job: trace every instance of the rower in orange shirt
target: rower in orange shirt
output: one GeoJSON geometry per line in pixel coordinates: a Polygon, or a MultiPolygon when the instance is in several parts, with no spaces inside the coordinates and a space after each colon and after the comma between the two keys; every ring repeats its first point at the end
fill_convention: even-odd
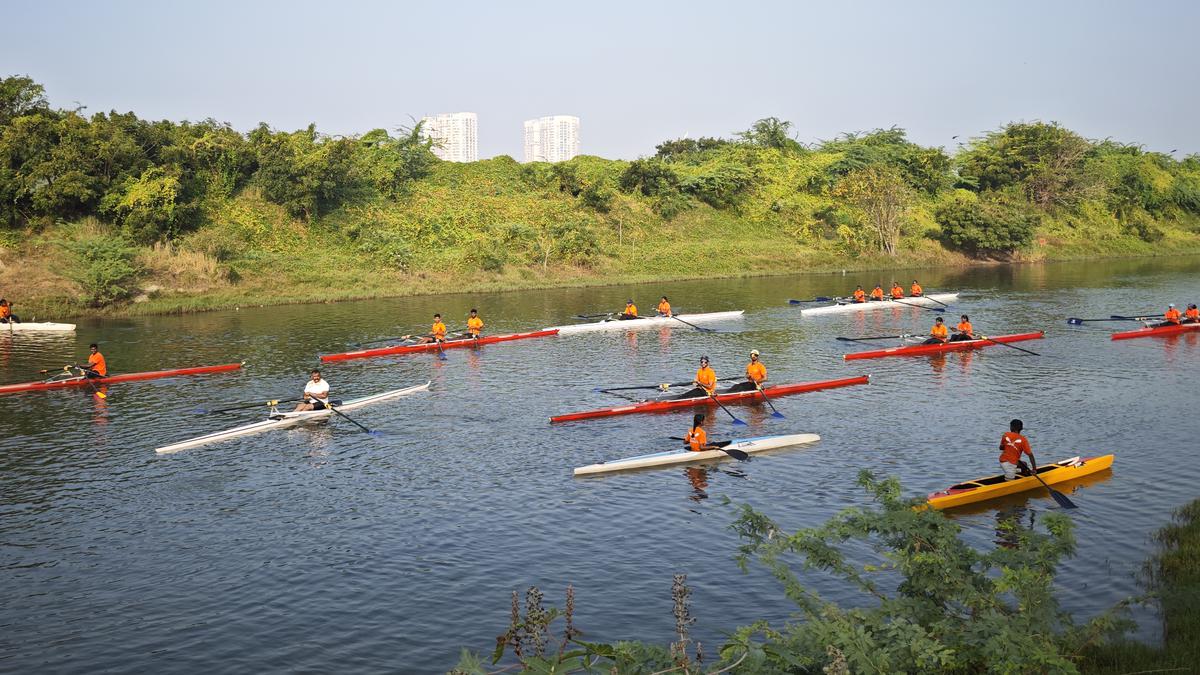
{"type": "Polygon", "coordinates": [[[955,333],[950,337],[950,341],[963,341],[975,339],[972,325],[969,320],[968,316],[964,314],[960,316],[960,321],[955,328],[955,333]]]}
{"type": "Polygon", "coordinates": [[[1168,308],[1164,313],[1164,321],[1159,325],[1163,326],[1168,325],[1179,325],[1181,322],[1181,314],[1174,304],[1169,304],[1168,308]]]}
{"type": "Polygon", "coordinates": [[[904,298],[904,293],[902,287],[899,286],[897,282],[893,281],[890,293],[892,299],[900,299],[904,298]]]}
{"type": "Polygon", "coordinates": [[[692,426],[685,438],[685,445],[695,452],[699,452],[711,449],[708,445],[707,440],[707,435],[702,426],[705,416],[702,412],[694,415],[692,426]]]}
{"type": "Polygon", "coordinates": [[[761,388],[763,383],[767,382],[767,371],[764,364],[760,361],[760,352],[756,349],[750,352],[750,360],[746,368],[746,381],[737,383],[724,391],[730,392],[743,391],[755,391],[761,388]]]}
{"type": "Polygon", "coordinates": [[[0,323],[20,323],[20,319],[11,313],[11,304],[6,299],[0,298],[0,323]]]}
{"type": "Polygon", "coordinates": [[[1036,459],[1031,451],[1031,447],[1027,438],[1021,434],[1023,427],[1022,421],[1014,418],[1010,423],[1010,431],[1003,434],[999,448],[1001,452],[999,460],[1004,473],[1005,480],[1014,480],[1017,476],[1018,470],[1025,477],[1037,472],[1036,459]],[[1021,461],[1021,454],[1029,455],[1033,471],[1021,461]]]}
{"type": "Polygon", "coordinates": [[[478,339],[484,326],[482,318],[478,316],[477,309],[473,308],[470,311],[467,321],[467,327],[468,333],[472,339],[478,339]]]}
{"type": "MultiPolygon", "coordinates": [[[[715,372],[709,365],[709,358],[703,355],[700,360],[700,365],[693,382],[694,387],[701,390],[703,395],[712,395],[715,391],[717,380],[715,372]]],[[[697,396],[701,393],[697,391],[697,396]]]]}
{"type": "Polygon", "coordinates": [[[914,279],[910,288],[910,295],[913,297],[921,297],[923,294],[923,290],[919,283],[914,279]]]}
{"type": "Polygon", "coordinates": [[[658,315],[669,317],[673,316],[670,303],[669,302],[667,296],[663,295],[656,309],[658,315]]]}
{"type": "Polygon", "coordinates": [[[431,327],[430,335],[422,337],[418,344],[427,344],[431,342],[445,343],[447,329],[442,320],[440,313],[435,313],[434,318],[434,322],[431,327]]]}
{"type": "Polygon", "coordinates": [[[90,352],[86,366],[74,366],[78,369],[81,370],[84,376],[90,378],[101,378],[107,376],[107,369],[105,357],[100,353],[97,343],[93,343],[89,345],[90,352]]]}
{"type": "Polygon", "coordinates": [[[1200,323],[1200,309],[1198,309],[1196,304],[1193,303],[1188,305],[1187,309],[1184,315],[1184,319],[1183,323],[1200,323]]]}
{"type": "Polygon", "coordinates": [[[866,294],[861,285],[859,285],[853,293],[853,301],[856,303],[862,303],[866,302],[866,294]]]}
{"type": "Polygon", "coordinates": [[[622,320],[636,319],[639,318],[638,310],[632,299],[628,299],[624,310],[619,314],[618,318],[622,320]]]}
{"type": "Polygon", "coordinates": [[[949,341],[949,331],[947,326],[945,326],[943,318],[939,316],[935,318],[935,323],[931,329],[929,338],[925,340],[922,344],[928,345],[937,344],[943,344],[949,341]]]}
{"type": "Polygon", "coordinates": [[[880,284],[876,284],[875,288],[871,291],[870,296],[871,301],[884,301],[884,292],[880,284]]]}

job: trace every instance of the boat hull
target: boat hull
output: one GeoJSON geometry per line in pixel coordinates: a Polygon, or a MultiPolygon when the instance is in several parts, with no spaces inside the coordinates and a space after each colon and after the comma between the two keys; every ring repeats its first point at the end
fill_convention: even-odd
{"type": "Polygon", "coordinates": [[[75,330],[76,325],[67,323],[37,322],[21,322],[19,323],[0,323],[0,331],[21,332],[27,331],[38,332],[70,332],[75,330]]]}
{"type": "MultiPolygon", "coordinates": [[[[668,466],[687,463],[719,460],[730,456],[721,450],[711,450],[696,452],[684,449],[655,453],[622,459],[610,462],[602,462],[574,469],[574,476],[596,475],[623,471],[668,466]]],[[[752,454],[787,447],[812,444],[820,441],[820,436],[815,434],[792,434],[786,435],[734,440],[725,448],[741,450],[748,454],[752,454]]]]}
{"type": "Polygon", "coordinates": [[[207,366],[124,374],[92,379],[78,378],[49,382],[35,382],[4,385],[0,386],[0,395],[32,391],[56,389],[86,386],[90,383],[96,386],[107,384],[174,377],[233,371],[241,368],[245,362],[212,366],[207,366]]]}
{"type": "Polygon", "coordinates": [[[810,316],[868,311],[886,308],[902,308],[906,306],[935,307],[942,307],[942,303],[948,303],[958,298],[958,293],[937,293],[914,297],[908,297],[898,300],[886,299],[882,301],[870,301],[862,303],[847,302],[831,305],[800,310],[801,316],[810,316]]]}
{"type": "MultiPolygon", "coordinates": [[[[331,362],[355,359],[385,356],[438,351],[439,347],[434,342],[425,344],[401,345],[370,349],[344,353],[321,355],[319,359],[323,362],[331,362]]],[[[537,331],[513,334],[484,336],[477,340],[467,339],[445,341],[441,346],[445,349],[471,347],[508,341],[544,337],[557,334],[557,329],[545,329],[537,331]]]]}
{"type": "Polygon", "coordinates": [[[1148,337],[1158,337],[1174,335],[1200,330],[1200,323],[1185,324],[1156,327],[1153,328],[1149,327],[1128,331],[1118,332],[1111,334],[1111,340],[1119,340],[1148,337]]]}
{"type": "Polygon", "coordinates": [[[1044,338],[1044,331],[1027,333],[1004,335],[992,337],[988,340],[972,340],[930,345],[911,345],[901,346],[885,349],[850,353],[843,356],[844,360],[854,360],[880,358],[894,356],[916,356],[939,353],[977,349],[982,347],[995,346],[996,342],[1007,343],[1044,338]]]}
{"type": "Polygon", "coordinates": [[[630,320],[608,319],[602,321],[589,323],[554,327],[546,330],[557,330],[560,335],[565,335],[598,331],[626,329],[624,330],[640,329],[657,326],[688,327],[684,322],[693,323],[701,323],[736,319],[742,317],[744,310],[694,314],[677,314],[678,320],[672,317],[654,316],[648,316],[630,320]]]}
{"type": "MultiPolygon", "coordinates": [[[[557,423],[630,414],[660,412],[700,406],[711,406],[715,405],[712,397],[645,401],[602,409],[558,415],[550,418],[550,423],[557,423]]],[[[754,391],[727,393],[718,393],[715,398],[723,403],[740,402],[751,402],[762,399],[764,394],[769,398],[821,390],[869,383],[870,375],[776,386],[764,388],[762,392],[754,391]]]]}
{"type": "MultiPolygon", "coordinates": [[[[156,454],[171,454],[187,449],[271,430],[284,428],[331,417],[335,413],[327,408],[322,410],[280,413],[278,417],[226,430],[213,433],[161,447],[155,449],[156,454]]],[[[423,384],[356,399],[349,400],[334,407],[340,411],[351,410],[375,403],[396,398],[428,389],[432,383],[428,381],[423,384]]]]}
{"type": "MultiPolygon", "coordinates": [[[[957,484],[948,489],[931,493],[927,498],[929,506],[938,510],[952,508],[1040,488],[1042,484],[1034,476],[1022,477],[1006,482],[1001,474],[957,484]]],[[[1092,457],[1067,459],[1054,464],[1039,466],[1038,475],[1047,485],[1051,485],[1093,474],[1110,468],[1114,459],[1113,454],[1092,457]]]]}

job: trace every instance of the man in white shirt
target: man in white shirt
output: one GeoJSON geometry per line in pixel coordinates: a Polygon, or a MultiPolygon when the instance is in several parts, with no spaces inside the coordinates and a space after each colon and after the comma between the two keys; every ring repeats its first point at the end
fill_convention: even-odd
{"type": "Polygon", "coordinates": [[[311,378],[304,388],[304,400],[296,406],[295,411],[303,411],[320,410],[324,409],[328,406],[329,384],[322,378],[319,370],[315,369],[311,371],[311,378]]]}

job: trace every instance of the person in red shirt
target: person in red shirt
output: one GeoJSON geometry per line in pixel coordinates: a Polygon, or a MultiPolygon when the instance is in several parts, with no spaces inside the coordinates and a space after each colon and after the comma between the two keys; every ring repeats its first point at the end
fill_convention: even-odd
{"type": "Polygon", "coordinates": [[[1196,304],[1193,303],[1188,305],[1187,310],[1185,311],[1183,323],[1200,323],[1200,309],[1198,309],[1196,304]]]}
{"type": "Polygon", "coordinates": [[[90,351],[87,366],[76,366],[87,378],[100,378],[107,376],[107,370],[106,361],[104,357],[100,352],[96,343],[92,343],[89,347],[90,351]]]}
{"type": "Polygon", "coordinates": [[[1014,480],[1017,476],[1018,471],[1024,476],[1029,476],[1037,471],[1037,465],[1028,440],[1021,432],[1023,431],[1023,422],[1019,419],[1013,419],[1010,423],[1010,431],[1003,434],[999,447],[1001,453],[999,461],[1004,473],[1005,480],[1014,480]],[[1021,459],[1022,454],[1029,455],[1032,471],[1021,459]]]}

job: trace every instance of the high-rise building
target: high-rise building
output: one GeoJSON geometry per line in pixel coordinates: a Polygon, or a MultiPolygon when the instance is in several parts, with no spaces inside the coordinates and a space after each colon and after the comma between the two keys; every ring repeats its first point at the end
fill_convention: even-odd
{"type": "Polygon", "coordinates": [[[524,121],[524,161],[558,162],[568,160],[578,155],[580,151],[579,133],[580,119],[574,116],[559,115],[524,121]]]}
{"type": "Polygon", "coordinates": [[[436,141],[432,150],[435,155],[444,160],[458,162],[473,162],[478,159],[477,144],[477,114],[470,112],[445,113],[422,118],[424,136],[436,141]]]}

